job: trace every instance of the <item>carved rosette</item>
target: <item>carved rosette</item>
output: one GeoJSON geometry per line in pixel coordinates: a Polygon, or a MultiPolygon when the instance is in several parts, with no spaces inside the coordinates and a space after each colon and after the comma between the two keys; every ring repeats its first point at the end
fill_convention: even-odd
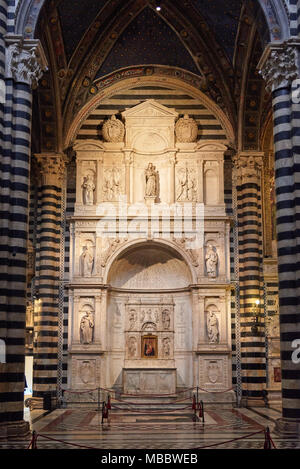
{"type": "Polygon", "coordinates": [[[125,133],[125,128],[123,123],[113,115],[110,119],[104,122],[102,129],[103,138],[108,142],[118,143],[119,142],[123,142],[125,133]]]}
{"type": "Polygon", "coordinates": [[[7,36],[6,39],[7,49],[6,72],[6,77],[14,79],[15,82],[20,82],[28,84],[33,88],[37,87],[39,81],[43,74],[47,69],[47,62],[39,40],[25,40],[19,36],[7,36]]]}
{"type": "Polygon", "coordinates": [[[260,73],[266,82],[266,88],[270,91],[274,90],[278,88],[286,85],[298,77],[297,56],[296,48],[290,45],[283,43],[280,48],[271,50],[268,57],[262,65],[260,71],[260,73]]]}
{"type": "Polygon", "coordinates": [[[185,143],[191,143],[196,141],[198,132],[198,127],[196,121],[192,118],[190,118],[187,114],[182,118],[180,118],[177,122],[175,126],[175,131],[176,137],[178,142],[185,143]]]}

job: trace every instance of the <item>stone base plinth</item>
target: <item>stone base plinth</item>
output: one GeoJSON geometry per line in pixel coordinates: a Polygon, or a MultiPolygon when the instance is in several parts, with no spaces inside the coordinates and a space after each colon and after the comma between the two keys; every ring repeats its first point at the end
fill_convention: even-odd
{"type": "Polygon", "coordinates": [[[30,431],[29,423],[23,420],[21,421],[13,422],[1,423],[0,426],[0,439],[21,438],[25,437],[29,435],[30,431]]]}
{"type": "Polygon", "coordinates": [[[124,369],[123,370],[123,383],[124,393],[131,394],[145,394],[149,395],[166,394],[176,394],[176,369],[170,368],[156,369],[146,368],[124,369]]]}
{"type": "Polygon", "coordinates": [[[25,400],[25,407],[29,407],[30,410],[41,409],[43,409],[43,398],[39,397],[30,397],[25,400]]]}
{"type": "Polygon", "coordinates": [[[199,401],[203,401],[204,405],[204,408],[212,409],[216,407],[217,408],[223,408],[223,407],[227,408],[231,408],[235,406],[236,406],[236,396],[234,392],[235,391],[219,392],[217,393],[203,392],[202,391],[198,393],[198,399],[199,401]]]}
{"type": "Polygon", "coordinates": [[[282,417],[276,420],[274,431],[278,434],[287,438],[289,437],[291,438],[295,438],[300,437],[300,419],[290,419],[282,417]]]}

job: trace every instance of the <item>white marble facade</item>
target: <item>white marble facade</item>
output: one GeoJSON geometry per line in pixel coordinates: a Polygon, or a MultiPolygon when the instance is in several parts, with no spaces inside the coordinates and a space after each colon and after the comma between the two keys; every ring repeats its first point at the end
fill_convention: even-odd
{"type": "Polygon", "coordinates": [[[85,141],[76,144],[77,160],[77,184],[75,213],[70,222],[70,263],[68,348],[70,361],[68,386],[73,389],[91,388],[91,384],[109,388],[114,387],[127,392],[151,393],[150,381],[163,393],[197,385],[208,390],[225,391],[231,387],[230,278],[229,253],[229,220],[225,213],[223,163],[226,142],[198,142],[194,121],[187,116],[179,119],[176,112],[152,100],[148,100],[122,113],[122,120],[114,116],[107,120],[103,132],[105,141],[85,141]],[[198,207],[205,207],[203,224],[197,225],[198,207]],[[203,232],[200,238],[195,237],[196,230],[203,232]]]}

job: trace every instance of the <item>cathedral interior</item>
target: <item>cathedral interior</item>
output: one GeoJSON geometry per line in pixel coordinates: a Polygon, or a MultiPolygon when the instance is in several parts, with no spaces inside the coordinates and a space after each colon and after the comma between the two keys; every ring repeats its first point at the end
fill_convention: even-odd
{"type": "MultiPolygon", "coordinates": [[[[0,263],[1,267],[0,338],[0,448],[25,448],[31,431],[64,436],[61,419],[91,433],[100,426],[95,406],[111,398],[112,430],[116,432],[115,448],[126,447],[122,437],[131,421],[136,433],[149,432],[149,426],[162,433],[161,446],[153,436],[149,448],[195,448],[201,439],[192,426],[192,398],[204,403],[208,433],[205,439],[213,443],[226,440],[226,428],[231,424],[230,437],[269,427],[278,447],[300,447],[300,258],[299,239],[300,129],[299,96],[300,0],[0,0],[0,263]],[[176,421],[183,423],[175,442],[162,439],[176,421]]],[[[91,446],[111,447],[99,430],[91,446]]],[[[259,448],[261,436],[244,441],[248,448],[259,448]]],[[[40,438],[41,448],[61,447],[40,438]]],[[[145,448],[146,443],[131,440],[128,447],[145,448]]]]}

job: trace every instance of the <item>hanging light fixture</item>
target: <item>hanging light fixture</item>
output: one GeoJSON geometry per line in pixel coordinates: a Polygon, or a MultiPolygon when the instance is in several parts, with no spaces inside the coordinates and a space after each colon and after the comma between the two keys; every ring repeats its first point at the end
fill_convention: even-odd
{"type": "Polygon", "coordinates": [[[157,12],[161,11],[161,2],[158,0],[156,0],[156,8],[155,6],[157,12]]]}

